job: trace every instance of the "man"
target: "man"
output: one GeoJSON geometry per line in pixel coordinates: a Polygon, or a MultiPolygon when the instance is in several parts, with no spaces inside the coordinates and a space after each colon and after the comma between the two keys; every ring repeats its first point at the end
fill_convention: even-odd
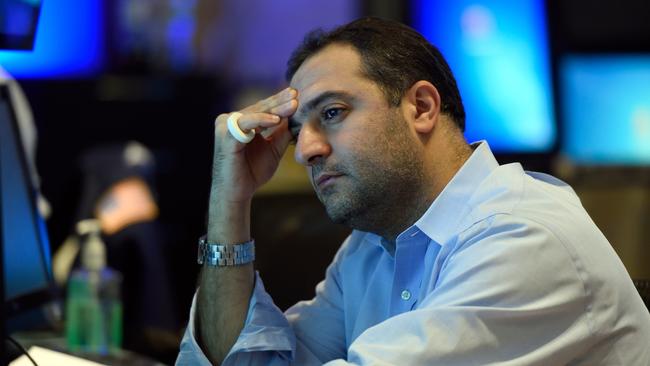
{"type": "MultiPolygon", "coordinates": [[[[485,142],[469,145],[463,139],[464,112],[454,78],[440,53],[416,32],[404,25],[367,17],[325,34],[311,34],[289,60],[290,88],[240,111],[219,116],[216,123],[214,163],[207,238],[201,242],[202,275],[177,364],[268,365],[558,365],[650,365],[650,317],[624,268],[605,238],[596,228],[569,187],[551,176],[524,172],[519,164],[499,166],[485,142]],[[272,176],[292,136],[296,141],[296,160],[305,165],[317,194],[332,219],[355,229],[334,258],[313,300],[296,304],[284,314],[276,308],[253,269],[249,225],[252,193],[272,176]]],[[[299,261],[301,253],[278,253],[299,261]]]]}

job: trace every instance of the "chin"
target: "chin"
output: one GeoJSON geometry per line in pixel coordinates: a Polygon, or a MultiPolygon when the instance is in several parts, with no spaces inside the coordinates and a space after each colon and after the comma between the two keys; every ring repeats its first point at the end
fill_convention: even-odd
{"type": "Polygon", "coordinates": [[[350,217],[349,215],[345,215],[338,212],[332,212],[328,210],[327,213],[332,222],[343,225],[349,226],[350,217]]]}
{"type": "Polygon", "coordinates": [[[334,187],[328,187],[324,190],[317,193],[318,198],[324,206],[327,214],[332,222],[356,229],[363,225],[359,225],[364,220],[370,205],[366,198],[353,191],[342,192],[340,189],[334,189],[334,187]]]}
{"type": "Polygon", "coordinates": [[[329,203],[323,202],[325,206],[327,214],[334,223],[349,227],[353,229],[358,229],[356,223],[363,220],[361,219],[363,215],[361,207],[356,207],[353,202],[346,200],[342,202],[331,202],[332,200],[329,203]]]}

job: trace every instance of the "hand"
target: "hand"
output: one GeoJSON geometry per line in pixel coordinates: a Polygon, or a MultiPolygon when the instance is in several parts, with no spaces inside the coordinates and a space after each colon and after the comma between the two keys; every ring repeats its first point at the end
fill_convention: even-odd
{"type": "Polygon", "coordinates": [[[221,114],[215,121],[215,142],[213,166],[213,191],[218,195],[218,199],[225,203],[239,203],[249,201],[257,189],[271,178],[275,172],[284,153],[292,137],[287,127],[288,123],[288,117],[295,113],[298,105],[296,89],[288,88],[268,98],[260,101],[239,111],[242,115],[238,122],[240,128],[245,132],[255,128],[256,136],[250,143],[246,144],[237,141],[229,132],[227,128],[227,120],[230,114],[221,114]]]}

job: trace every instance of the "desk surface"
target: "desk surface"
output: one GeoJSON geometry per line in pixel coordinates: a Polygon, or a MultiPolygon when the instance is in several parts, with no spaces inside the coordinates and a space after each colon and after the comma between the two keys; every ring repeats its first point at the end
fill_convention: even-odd
{"type": "Polygon", "coordinates": [[[35,331],[33,332],[21,332],[12,334],[12,337],[26,349],[28,349],[33,346],[38,346],[79,357],[106,365],[142,366],[155,366],[164,364],[152,359],[127,350],[120,350],[118,354],[113,354],[104,356],[91,354],[70,352],[67,348],[64,335],[55,332],[41,331],[35,331]]]}

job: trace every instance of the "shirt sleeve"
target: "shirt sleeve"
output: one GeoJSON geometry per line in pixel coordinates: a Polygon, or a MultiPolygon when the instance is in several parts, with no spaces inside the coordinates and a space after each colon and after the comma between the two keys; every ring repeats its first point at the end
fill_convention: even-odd
{"type": "MultiPolygon", "coordinates": [[[[222,366],[235,365],[276,365],[288,364],[287,360],[292,359],[295,348],[295,337],[285,316],[275,305],[265,290],[259,274],[256,272],[256,280],[244,326],[236,342],[224,360],[222,366]]],[[[207,358],[196,341],[195,330],[197,291],[191,305],[189,322],[181,343],[179,354],[176,361],[176,365],[212,365],[207,358]]]]}
{"type": "MultiPolygon", "coordinates": [[[[339,284],[339,262],[346,244],[345,242],[328,268],[325,280],[317,285],[315,298],[309,301],[300,302],[289,309],[285,314],[275,305],[267,292],[258,273],[244,326],[236,342],[224,360],[223,366],[238,365],[269,365],[273,366],[288,365],[321,365],[327,360],[344,357],[346,352],[341,288],[339,284]]],[[[211,365],[198,344],[195,337],[196,293],[190,311],[189,323],[182,340],[176,365],[211,365]]]]}

